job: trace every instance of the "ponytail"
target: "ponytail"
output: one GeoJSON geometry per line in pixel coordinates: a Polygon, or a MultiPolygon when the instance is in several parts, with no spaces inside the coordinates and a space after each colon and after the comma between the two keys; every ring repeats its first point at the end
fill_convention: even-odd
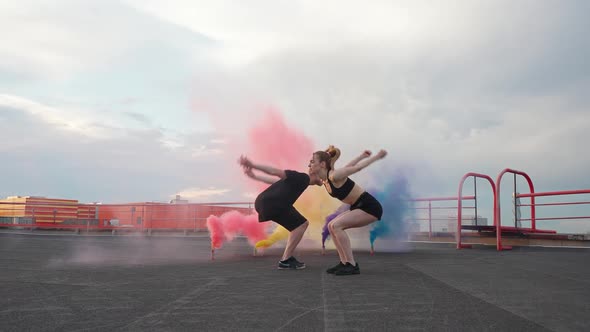
{"type": "Polygon", "coordinates": [[[340,149],[337,148],[332,145],[331,144],[325,152],[330,156],[329,165],[330,169],[334,170],[335,163],[339,158],[341,153],[340,149]]]}

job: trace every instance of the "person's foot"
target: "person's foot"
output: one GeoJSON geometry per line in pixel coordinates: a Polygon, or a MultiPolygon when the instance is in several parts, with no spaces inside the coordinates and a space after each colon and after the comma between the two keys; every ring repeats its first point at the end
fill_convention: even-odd
{"type": "Polygon", "coordinates": [[[306,267],[304,263],[303,262],[299,262],[295,257],[292,256],[285,260],[279,261],[278,265],[278,269],[303,269],[306,267]]]}
{"type": "Polygon", "coordinates": [[[340,276],[345,275],[349,275],[360,274],[360,269],[358,263],[354,266],[351,264],[347,262],[343,267],[335,271],[334,274],[340,276]]]}
{"type": "Polygon", "coordinates": [[[346,265],[341,262],[339,262],[338,265],[332,267],[326,270],[327,273],[329,274],[333,274],[339,269],[345,266],[346,265]]]}
{"type": "Polygon", "coordinates": [[[292,257],[292,261],[295,265],[295,268],[298,269],[302,269],[306,268],[306,266],[304,262],[301,262],[297,260],[293,255],[292,257]]]}

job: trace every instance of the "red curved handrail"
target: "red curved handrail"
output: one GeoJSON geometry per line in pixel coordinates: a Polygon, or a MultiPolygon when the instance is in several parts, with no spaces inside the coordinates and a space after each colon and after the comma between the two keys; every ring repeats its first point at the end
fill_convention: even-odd
{"type": "MultiPolygon", "coordinates": [[[[487,175],[483,174],[470,172],[464,175],[461,179],[459,184],[458,195],[457,197],[463,197],[462,192],[464,183],[467,178],[472,176],[485,179],[491,184],[494,200],[494,221],[496,218],[496,210],[497,202],[496,187],[492,178],[487,175]]],[[[461,232],[462,210],[462,199],[459,199],[458,202],[457,225],[457,231],[456,235],[457,249],[468,248],[472,247],[469,245],[465,245],[461,243],[461,232]]],[[[501,239],[497,235],[497,249],[502,251],[501,239]]],[[[500,228],[497,226],[497,232],[500,233],[500,228]]],[[[474,217],[477,218],[477,216],[474,217]]]]}
{"type": "Polygon", "coordinates": [[[531,197],[531,229],[534,231],[536,228],[536,219],[535,198],[535,194],[533,182],[528,174],[524,172],[508,168],[507,168],[502,171],[499,174],[496,181],[496,191],[498,196],[497,200],[496,215],[494,219],[494,224],[501,225],[501,216],[500,197],[501,190],[500,192],[501,181],[504,174],[509,173],[520,175],[524,177],[528,181],[530,191],[530,195],[523,194],[519,194],[519,197],[531,197]]]}

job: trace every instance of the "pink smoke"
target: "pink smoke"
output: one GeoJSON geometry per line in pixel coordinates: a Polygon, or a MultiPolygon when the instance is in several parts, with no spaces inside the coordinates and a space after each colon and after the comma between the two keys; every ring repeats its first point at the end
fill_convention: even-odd
{"type": "MultiPolygon", "coordinates": [[[[288,124],[278,108],[271,106],[267,106],[250,113],[255,113],[247,118],[236,121],[227,121],[227,116],[223,116],[223,121],[215,121],[220,137],[234,138],[226,147],[228,156],[232,158],[229,164],[235,172],[228,172],[237,178],[234,183],[244,183],[256,196],[268,186],[268,184],[252,180],[241,174],[242,170],[235,160],[243,153],[256,163],[270,165],[282,169],[290,169],[302,172],[306,172],[309,160],[314,152],[314,145],[312,140],[296,127],[288,124]]],[[[232,211],[219,217],[210,216],[207,221],[213,248],[221,248],[224,242],[232,240],[238,233],[246,236],[252,245],[259,241],[267,238],[266,227],[269,223],[259,223],[256,216],[245,216],[236,211],[232,211]]]]}
{"type": "Polygon", "coordinates": [[[301,131],[294,127],[288,125],[280,112],[277,108],[271,106],[266,109],[264,117],[255,125],[249,131],[249,156],[255,161],[262,163],[268,163],[278,168],[304,171],[307,169],[308,161],[314,151],[314,145],[311,139],[301,131]]]}
{"type": "Polygon", "coordinates": [[[233,240],[237,235],[241,234],[247,237],[248,241],[252,245],[261,240],[266,238],[266,231],[267,223],[259,223],[257,214],[245,215],[237,211],[229,211],[218,217],[212,215],[207,218],[207,224],[210,234],[212,246],[214,248],[221,248],[224,242],[233,240]]]}
{"type": "Polygon", "coordinates": [[[241,154],[245,154],[256,162],[271,165],[278,168],[291,169],[303,172],[307,170],[308,161],[314,151],[313,141],[301,130],[292,124],[288,124],[278,108],[274,106],[261,105],[253,106],[237,106],[243,111],[238,113],[221,107],[210,100],[196,94],[193,99],[191,107],[195,112],[207,114],[215,128],[216,137],[226,142],[222,147],[228,159],[225,164],[232,166],[225,176],[235,184],[243,184],[245,190],[260,192],[266,188],[266,184],[249,180],[242,173],[242,169],[235,163],[241,154]],[[247,118],[242,114],[248,114],[247,118]]]}
{"type": "Polygon", "coordinates": [[[223,242],[225,238],[222,223],[220,218],[216,216],[212,215],[207,218],[206,224],[210,234],[211,242],[213,248],[221,248],[223,242]]]}

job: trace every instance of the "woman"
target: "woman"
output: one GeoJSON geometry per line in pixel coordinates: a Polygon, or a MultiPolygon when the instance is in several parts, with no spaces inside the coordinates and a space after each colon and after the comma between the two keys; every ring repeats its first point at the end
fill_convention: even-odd
{"type": "Polygon", "coordinates": [[[310,176],[315,175],[320,178],[329,194],[345,203],[350,205],[350,210],[341,214],[329,223],[328,228],[337,249],[340,259],[340,263],[325,272],[340,275],[360,274],[360,268],[353,255],[350,240],[345,229],[363,227],[381,219],[383,211],[380,203],[371,195],[349,178],[349,176],[358,172],[374,162],[383,158],[388,154],[385,150],[380,150],[376,155],[371,157],[371,152],[367,150],[340,169],[335,169],[334,165],[340,154],[340,150],[331,145],[326,151],[318,151],[314,153],[309,165],[310,176]]]}
{"type": "Polygon", "coordinates": [[[272,185],[258,195],[255,201],[255,208],[258,213],[260,223],[261,222],[272,220],[285,228],[290,232],[285,250],[281,259],[278,264],[278,269],[301,269],[305,268],[305,264],[297,260],[293,255],[295,249],[301,240],[309,224],[305,217],[300,214],[293,206],[295,202],[308,186],[313,184],[321,186],[321,182],[316,175],[311,175],[290,170],[283,170],[270,166],[254,163],[246,157],[242,156],[239,161],[240,165],[244,168],[244,173],[251,178],[272,185]],[[254,169],[272,176],[271,177],[253,173],[254,169]]]}

